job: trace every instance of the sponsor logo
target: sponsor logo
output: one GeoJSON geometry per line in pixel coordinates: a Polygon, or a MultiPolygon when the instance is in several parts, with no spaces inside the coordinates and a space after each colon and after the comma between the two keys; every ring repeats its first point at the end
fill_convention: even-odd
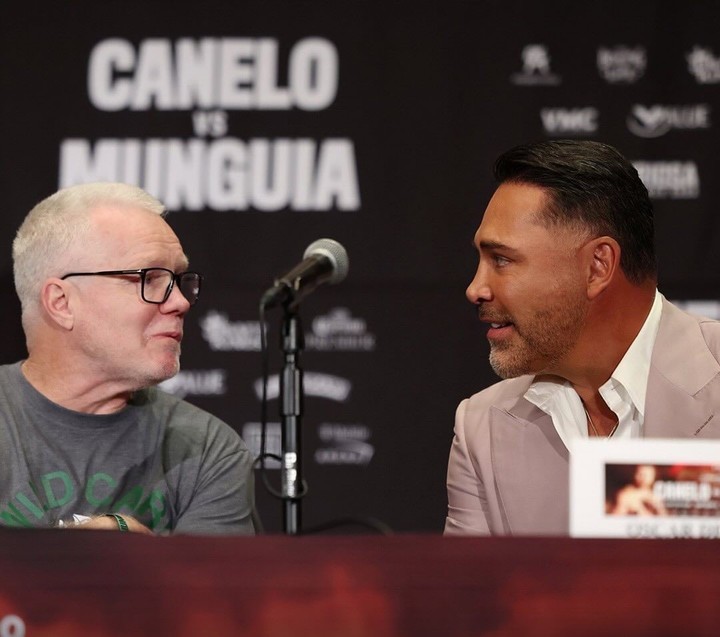
{"type": "MultiPolygon", "coordinates": [[[[337,307],[326,314],[313,318],[311,331],[305,333],[305,346],[306,350],[325,351],[373,351],[376,346],[376,336],[368,331],[365,319],[352,316],[349,308],[337,307]]],[[[203,338],[213,351],[259,351],[261,346],[261,326],[259,321],[229,321],[227,314],[212,310],[199,320],[203,338]]]]}
{"type": "MultiPolygon", "coordinates": [[[[313,372],[305,372],[303,378],[303,387],[305,396],[319,397],[338,402],[346,402],[352,389],[351,381],[335,375],[313,372]]],[[[279,375],[272,375],[268,378],[267,395],[268,400],[279,398],[280,386],[279,375]]],[[[262,378],[254,381],[254,390],[258,399],[262,400],[262,378]]]]}
{"type": "Polygon", "coordinates": [[[183,132],[164,138],[68,138],[60,143],[59,187],[94,181],[119,181],[139,185],[163,201],[168,209],[236,211],[319,210],[357,210],[361,206],[354,143],[346,137],[315,139],[307,136],[293,139],[287,137],[240,139],[230,135],[232,113],[251,110],[320,112],[334,104],[339,80],[339,58],[335,44],[324,38],[310,36],[285,47],[275,38],[204,38],[147,38],[136,43],[118,37],[98,41],[89,55],[87,76],[88,98],[92,107],[104,113],[187,113],[194,135],[190,138],[183,132]]]}
{"type": "Polygon", "coordinates": [[[364,466],[369,464],[374,454],[374,446],[368,442],[372,434],[368,426],[356,424],[346,424],[324,423],[318,427],[318,436],[322,445],[316,449],[314,456],[315,462],[322,465],[360,465],[364,466]]]}
{"type": "Polygon", "coordinates": [[[651,198],[658,199],[691,199],[698,198],[700,194],[700,182],[698,170],[696,163],[692,161],[635,161],[633,163],[651,198]]]}
{"type": "Polygon", "coordinates": [[[225,313],[210,310],[199,322],[202,336],[213,351],[259,351],[261,347],[261,327],[259,321],[239,321],[231,322],[225,313]]]}
{"type": "Polygon", "coordinates": [[[689,71],[695,78],[699,84],[709,84],[720,83],[720,57],[716,57],[711,49],[695,46],[691,52],[686,55],[689,71]]]}
{"type": "Polygon", "coordinates": [[[330,350],[341,351],[374,351],[376,344],[376,339],[375,335],[367,331],[366,321],[361,318],[353,317],[349,309],[342,307],[332,309],[328,314],[315,317],[312,322],[312,331],[305,334],[306,349],[324,351],[330,350]]]}
{"type": "Polygon", "coordinates": [[[162,382],[158,386],[163,390],[178,397],[182,398],[186,396],[210,396],[225,395],[227,390],[226,378],[227,374],[226,370],[222,369],[212,369],[208,370],[182,370],[173,377],[162,382]]]}
{"type": "Polygon", "coordinates": [[[561,83],[561,78],[552,72],[550,65],[550,57],[547,46],[540,44],[531,44],[524,47],[521,54],[522,64],[523,67],[521,72],[513,74],[510,80],[517,85],[557,85],[561,83]]]}
{"type": "Polygon", "coordinates": [[[646,68],[646,50],[642,47],[617,46],[612,48],[606,47],[600,47],[597,52],[597,66],[600,74],[608,83],[636,83],[643,75],[646,68]]]}
{"type": "Polygon", "coordinates": [[[541,119],[545,132],[551,135],[561,134],[566,135],[593,133],[597,131],[598,127],[598,118],[599,114],[597,109],[593,107],[584,107],[582,108],[543,108],[540,112],[541,119]]]}
{"type": "Polygon", "coordinates": [[[672,303],[689,313],[699,316],[705,317],[716,320],[720,320],[720,301],[716,300],[703,300],[673,300],[672,303]]]}
{"type": "MultiPolygon", "coordinates": [[[[260,422],[249,422],[244,424],[240,435],[255,459],[259,458],[262,448],[262,427],[260,422]]],[[[266,427],[265,453],[269,453],[280,457],[282,453],[281,438],[281,424],[277,422],[267,422],[266,427]]],[[[280,461],[273,458],[266,458],[264,463],[266,468],[271,469],[280,469],[280,461]]],[[[258,462],[257,469],[260,466],[258,462]]]]}
{"type": "Polygon", "coordinates": [[[705,129],[710,127],[710,106],[706,104],[675,106],[659,105],[647,106],[636,104],[632,108],[627,120],[628,129],[635,135],[645,138],[654,138],[659,137],[674,129],[685,130],[705,129]]]}

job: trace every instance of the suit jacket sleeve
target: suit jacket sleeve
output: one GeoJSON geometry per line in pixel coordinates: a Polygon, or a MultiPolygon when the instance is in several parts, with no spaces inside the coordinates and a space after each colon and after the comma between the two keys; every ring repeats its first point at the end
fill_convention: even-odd
{"type": "Polygon", "coordinates": [[[466,416],[469,400],[467,399],[460,403],[456,412],[454,436],[449,459],[447,481],[448,503],[448,513],[445,526],[445,535],[490,535],[487,512],[487,500],[485,486],[479,476],[480,474],[473,465],[466,441],[466,416]]]}

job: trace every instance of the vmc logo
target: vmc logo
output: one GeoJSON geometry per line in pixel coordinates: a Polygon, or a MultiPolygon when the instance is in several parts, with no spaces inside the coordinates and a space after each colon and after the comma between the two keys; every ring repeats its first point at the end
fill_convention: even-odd
{"type": "Polygon", "coordinates": [[[635,104],[627,118],[628,129],[635,135],[645,138],[654,138],[662,136],[671,130],[688,130],[705,129],[710,127],[710,106],[706,104],[675,106],[659,105],[647,106],[635,104]]]}
{"type": "Polygon", "coordinates": [[[541,110],[540,115],[545,132],[550,135],[579,135],[596,132],[598,128],[598,119],[599,113],[597,109],[593,107],[584,107],[582,108],[545,108],[541,110]]]}

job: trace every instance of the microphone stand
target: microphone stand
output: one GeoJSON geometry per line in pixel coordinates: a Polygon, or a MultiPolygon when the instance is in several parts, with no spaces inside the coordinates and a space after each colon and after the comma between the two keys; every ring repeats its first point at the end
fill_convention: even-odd
{"type": "Polygon", "coordinates": [[[284,364],[280,378],[280,390],[281,440],[282,450],[281,471],[283,506],[283,528],[286,535],[299,535],[301,520],[301,506],[300,499],[304,494],[301,457],[300,430],[303,406],[303,377],[299,362],[300,353],[304,346],[304,339],[297,309],[291,298],[282,305],[284,310],[281,335],[281,346],[284,353],[284,364]]]}

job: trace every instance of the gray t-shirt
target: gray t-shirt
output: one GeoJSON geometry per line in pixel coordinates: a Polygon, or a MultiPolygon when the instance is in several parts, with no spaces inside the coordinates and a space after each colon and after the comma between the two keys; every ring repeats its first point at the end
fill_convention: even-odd
{"type": "Polygon", "coordinates": [[[0,525],[11,527],[55,527],[62,521],[72,521],[75,514],[89,516],[110,512],[130,514],[157,533],[230,534],[252,534],[253,483],[251,454],[233,429],[207,412],[154,388],[138,391],[125,409],[111,415],[93,415],[68,410],[50,401],[31,386],[16,364],[0,366],[0,525]]]}

